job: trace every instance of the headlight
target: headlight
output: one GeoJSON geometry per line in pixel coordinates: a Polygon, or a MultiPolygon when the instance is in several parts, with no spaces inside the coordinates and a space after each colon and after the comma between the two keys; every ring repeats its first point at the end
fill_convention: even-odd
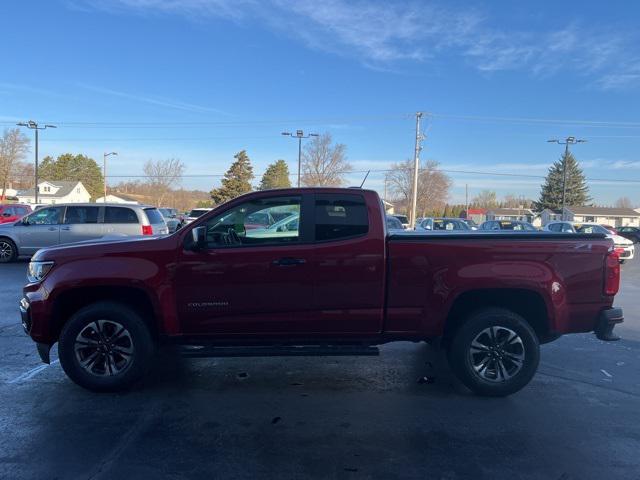
{"type": "Polygon", "coordinates": [[[33,261],[29,263],[27,277],[29,282],[32,283],[41,281],[48,273],[53,267],[54,263],[50,261],[40,262],[42,261],[33,261]]]}

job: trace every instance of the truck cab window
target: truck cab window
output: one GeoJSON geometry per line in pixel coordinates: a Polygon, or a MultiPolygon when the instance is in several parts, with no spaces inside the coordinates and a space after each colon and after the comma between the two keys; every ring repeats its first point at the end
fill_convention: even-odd
{"type": "Polygon", "coordinates": [[[367,208],[364,199],[361,195],[349,195],[317,194],[315,202],[315,241],[328,241],[354,237],[366,234],[369,229],[369,224],[367,208]]]}
{"type": "Polygon", "coordinates": [[[236,246],[271,245],[296,243],[300,241],[301,197],[278,197],[252,200],[230,209],[208,221],[206,225],[206,240],[209,248],[236,246]]]}

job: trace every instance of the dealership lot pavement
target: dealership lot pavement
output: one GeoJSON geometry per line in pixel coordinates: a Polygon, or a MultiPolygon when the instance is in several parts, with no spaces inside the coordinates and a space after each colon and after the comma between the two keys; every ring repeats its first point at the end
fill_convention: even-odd
{"type": "Polygon", "coordinates": [[[640,280],[640,260],[623,266],[623,284],[616,303],[625,309],[626,323],[616,330],[624,339],[615,343],[600,342],[591,334],[568,336],[543,347],[540,371],[526,390],[504,400],[473,397],[451,378],[439,355],[423,344],[400,343],[382,347],[380,357],[272,358],[184,360],[168,352],[148,379],[127,394],[92,394],[66,380],[58,362],[43,368],[32,343],[20,329],[17,307],[27,262],[0,265],[0,479],[210,478],[312,478],[316,479],[489,478],[559,479],[637,478],[640,471],[640,280]],[[437,382],[430,384],[421,378],[435,372],[437,382]]]}

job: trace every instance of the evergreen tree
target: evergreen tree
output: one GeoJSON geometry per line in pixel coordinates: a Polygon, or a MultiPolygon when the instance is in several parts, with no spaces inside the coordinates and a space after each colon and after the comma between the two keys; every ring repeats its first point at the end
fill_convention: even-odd
{"type": "Polygon", "coordinates": [[[104,187],[104,180],[101,168],[94,159],[81,154],[74,155],[70,153],[60,155],[55,159],[50,156],[46,156],[42,161],[39,167],[39,174],[40,180],[61,181],[81,181],[93,200],[103,195],[104,187]]]}
{"type": "Polygon", "coordinates": [[[547,208],[556,210],[562,208],[563,180],[563,172],[566,162],[566,183],[565,206],[583,206],[590,202],[589,189],[582,171],[573,155],[569,151],[568,155],[564,155],[550,167],[545,182],[542,186],[539,200],[535,205],[536,209],[541,210],[547,208]]]}
{"type": "Polygon", "coordinates": [[[283,188],[290,188],[291,184],[289,178],[289,171],[287,163],[281,159],[269,165],[262,177],[261,182],[258,188],[259,190],[263,190],[283,188]]]}
{"type": "Polygon", "coordinates": [[[254,178],[253,172],[253,168],[247,155],[244,149],[234,156],[235,160],[228,170],[221,181],[222,185],[219,189],[214,189],[210,192],[212,200],[216,205],[225,202],[245,193],[252,192],[251,180],[254,178]]]}

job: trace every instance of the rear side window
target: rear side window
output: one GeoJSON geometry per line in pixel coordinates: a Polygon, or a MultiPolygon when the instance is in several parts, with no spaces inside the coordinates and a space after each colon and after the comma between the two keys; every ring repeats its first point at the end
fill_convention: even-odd
{"type": "Polygon", "coordinates": [[[149,208],[144,210],[148,218],[150,224],[160,224],[164,223],[164,219],[162,215],[157,209],[153,208],[149,208]]]}
{"type": "Polygon", "coordinates": [[[8,216],[13,216],[16,214],[13,207],[5,207],[1,209],[0,208],[0,212],[1,212],[3,216],[10,217],[8,216]]]}
{"type": "Polygon", "coordinates": [[[26,207],[15,207],[16,211],[18,215],[23,216],[30,212],[29,211],[26,207]]]}
{"type": "Polygon", "coordinates": [[[121,207],[106,207],[105,210],[104,223],[123,224],[135,224],[139,223],[137,216],[134,210],[129,208],[121,207]]]}
{"type": "Polygon", "coordinates": [[[319,194],[315,196],[315,241],[326,241],[335,240],[358,236],[366,234],[369,229],[369,225],[367,208],[364,199],[361,195],[343,195],[319,194]]]}
{"type": "Polygon", "coordinates": [[[65,219],[64,224],[93,224],[98,223],[98,219],[99,207],[87,206],[69,206],[66,210],[65,219]]]}

